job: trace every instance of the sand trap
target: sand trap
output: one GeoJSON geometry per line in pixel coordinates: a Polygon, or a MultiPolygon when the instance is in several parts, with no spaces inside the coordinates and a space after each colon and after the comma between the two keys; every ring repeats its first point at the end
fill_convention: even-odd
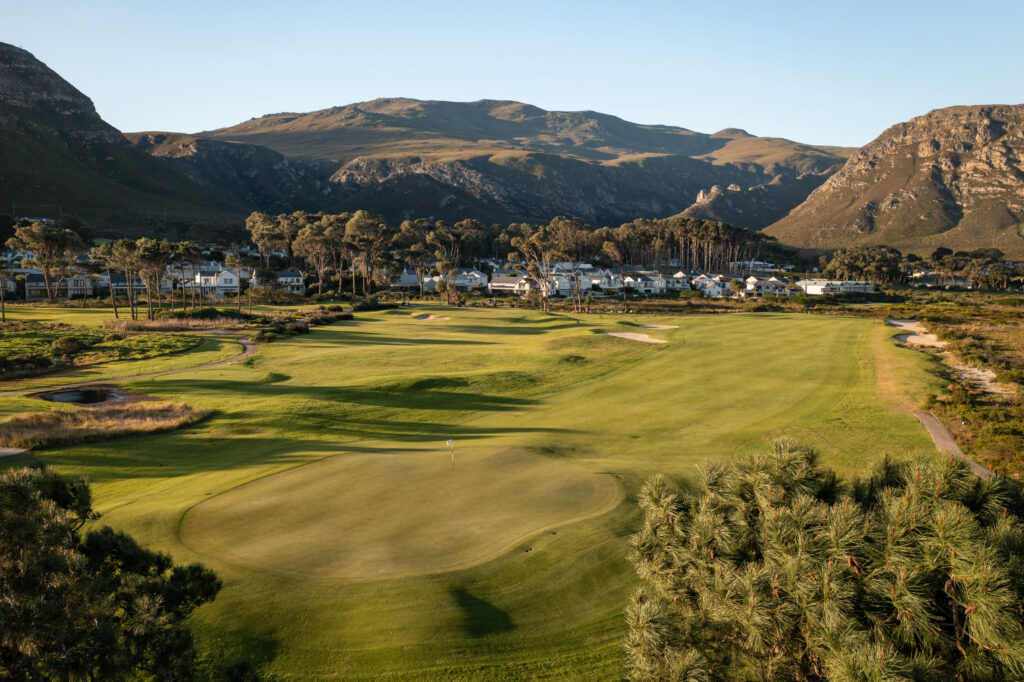
{"type": "Polygon", "coordinates": [[[653,330],[662,329],[674,329],[678,328],[678,325],[649,324],[640,324],[639,327],[647,329],[655,329],[653,330]]]}
{"type": "Polygon", "coordinates": [[[426,314],[421,314],[419,315],[414,315],[413,318],[414,319],[422,321],[443,321],[451,319],[447,316],[441,317],[436,317],[432,315],[426,314]]]}
{"type": "Polygon", "coordinates": [[[895,337],[898,341],[912,345],[924,346],[940,348],[947,346],[947,342],[941,341],[933,334],[928,333],[921,323],[915,320],[899,319],[887,320],[887,324],[906,330],[910,333],[896,335],[895,337]]]}
{"type": "Polygon", "coordinates": [[[0,447],[0,457],[12,456],[26,452],[27,450],[23,448],[16,448],[0,447]]]}
{"type": "Polygon", "coordinates": [[[648,343],[666,343],[666,341],[664,340],[652,338],[645,334],[626,332],[605,332],[605,335],[637,341],[648,343]]]}

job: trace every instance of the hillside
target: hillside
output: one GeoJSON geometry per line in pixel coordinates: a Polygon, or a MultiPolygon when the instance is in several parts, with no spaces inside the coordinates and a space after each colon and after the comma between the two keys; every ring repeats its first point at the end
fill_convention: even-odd
{"type": "Polygon", "coordinates": [[[56,215],[59,211],[129,230],[148,214],[191,219],[219,219],[244,215],[243,208],[186,178],[162,162],[134,148],[121,133],[100,118],[91,100],[29,53],[11,45],[0,43],[0,208],[22,215],[56,215]]]}
{"type": "Polygon", "coordinates": [[[886,244],[921,255],[939,246],[965,250],[995,246],[1016,259],[1024,256],[1024,105],[957,106],[935,111],[894,126],[853,155],[842,168],[813,192],[802,204],[765,231],[784,242],[805,247],[834,248],[856,244],[886,244]]]}
{"type": "MultiPolygon", "coordinates": [[[[266,146],[297,162],[312,162],[334,170],[325,178],[345,208],[365,207],[369,198],[394,219],[424,214],[447,218],[464,217],[468,210],[495,220],[545,220],[557,214],[575,214],[593,222],[613,224],[640,216],[663,217],[683,211],[714,185],[764,186],[760,193],[774,194],[782,188],[775,178],[808,175],[825,177],[841,164],[849,150],[808,146],[778,138],[761,138],[733,128],[710,135],[672,126],[636,124],[602,113],[548,111],[517,102],[486,100],[466,103],[404,99],[381,99],[308,113],[283,113],[261,117],[230,127],[197,134],[201,137],[266,146]]],[[[762,217],[754,212],[745,217],[747,226],[762,227],[777,218],[777,212],[762,217]]],[[[794,204],[786,198],[786,211],[794,204]]]]}
{"type": "Polygon", "coordinates": [[[274,212],[284,212],[298,209],[314,211],[333,207],[332,187],[322,178],[323,172],[317,163],[289,160],[279,153],[262,146],[204,138],[186,134],[161,132],[146,132],[125,134],[137,150],[163,160],[183,175],[227,200],[239,205],[274,212]]]}

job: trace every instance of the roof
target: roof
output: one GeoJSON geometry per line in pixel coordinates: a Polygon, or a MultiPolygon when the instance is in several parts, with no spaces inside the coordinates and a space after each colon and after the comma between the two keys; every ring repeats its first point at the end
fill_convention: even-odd
{"type": "Polygon", "coordinates": [[[500,275],[492,278],[490,284],[515,284],[520,282],[526,277],[522,275],[500,275]]]}
{"type": "Polygon", "coordinates": [[[295,271],[280,271],[276,273],[278,278],[302,278],[302,273],[295,271]]]}

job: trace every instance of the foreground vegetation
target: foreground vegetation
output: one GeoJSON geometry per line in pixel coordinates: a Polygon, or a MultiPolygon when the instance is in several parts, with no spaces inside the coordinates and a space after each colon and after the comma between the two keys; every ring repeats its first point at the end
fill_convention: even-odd
{"type": "Polygon", "coordinates": [[[633,562],[644,583],[630,604],[628,654],[631,680],[908,680],[1011,680],[1024,676],[1024,529],[1021,490],[1004,480],[981,480],[954,457],[941,464],[932,457],[881,461],[868,476],[848,483],[820,464],[814,451],[782,440],[772,450],[732,466],[714,462],[700,469],[696,491],[684,493],[660,476],[646,484],[639,499],[645,523],[633,542],[633,562]]]}
{"type": "Polygon", "coordinates": [[[127,680],[143,678],[163,680],[196,679],[196,651],[187,620],[197,607],[212,600],[222,587],[218,577],[200,565],[176,566],[167,555],[143,549],[130,537],[107,526],[80,533],[83,524],[95,519],[89,488],[84,480],[65,480],[46,468],[24,468],[0,472],[0,651],[0,678],[12,680],[127,680]]]}
{"type": "MultiPolygon", "coordinates": [[[[800,315],[692,316],[671,318],[553,314],[507,309],[416,308],[366,312],[262,347],[256,355],[234,365],[131,382],[133,390],[217,412],[193,427],[161,434],[49,449],[33,455],[67,474],[89,476],[104,521],[182,562],[202,561],[225,580],[218,600],[199,609],[191,620],[205,665],[246,658],[283,677],[366,679],[500,679],[542,676],[617,680],[624,672],[622,613],[635,583],[627,563],[627,538],[640,524],[634,501],[642,481],[658,471],[685,480],[709,457],[730,461],[763,446],[766,437],[790,435],[820,450],[825,461],[843,474],[866,469],[886,451],[935,451],[909,409],[943,384],[928,372],[928,357],[892,344],[892,330],[871,319],[800,315]],[[667,343],[649,344],[606,336],[603,331],[644,332],[667,343]],[[638,331],[637,323],[666,323],[679,328],[638,331]],[[454,439],[455,471],[445,441],[454,439]]],[[[31,460],[23,455],[4,459],[5,466],[31,460]]]]}
{"type": "Polygon", "coordinates": [[[194,409],[185,404],[159,403],[146,402],[124,405],[77,410],[60,409],[51,411],[16,414],[0,421],[0,447],[19,448],[32,448],[109,440],[120,436],[144,434],[170,430],[193,423],[207,415],[210,411],[194,409]]]}

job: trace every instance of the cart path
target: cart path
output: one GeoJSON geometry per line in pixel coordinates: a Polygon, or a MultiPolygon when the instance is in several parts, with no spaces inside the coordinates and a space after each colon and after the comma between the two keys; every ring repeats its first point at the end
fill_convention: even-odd
{"type": "Polygon", "coordinates": [[[253,355],[257,352],[257,346],[251,342],[249,338],[237,339],[243,348],[242,352],[228,359],[195,366],[128,376],[99,379],[50,386],[0,391],[0,396],[17,395],[40,392],[48,392],[80,387],[122,382],[194,371],[224,366],[253,355]]]}
{"type": "Polygon", "coordinates": [[[945,427],[932,413],[921,410],[914,410],[914,414],[926,429],[940,452],[950,454],[967,463],[971,471],[979,477],[987,479],[992,478],[995,474],[990,470],[968,458],[959,447],[950,433],[945,427]]]}

